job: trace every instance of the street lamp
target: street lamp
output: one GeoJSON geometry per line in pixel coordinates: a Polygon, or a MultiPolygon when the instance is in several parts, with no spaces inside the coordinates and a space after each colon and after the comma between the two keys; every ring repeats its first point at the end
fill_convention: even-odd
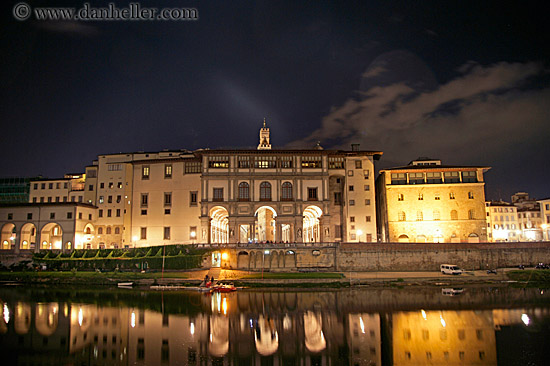
{"type": "Polygon", "coordinates": [[[361,236],[363,233],[361,229],[360,228],[357,232],[358,236],[358,242],[362,242],[360,240],[361,236]]]}
{"type": "Polygon", "coordinates": [[[196,232],[194,231],[193,230],[190,234],[190,235],[192,239],[192,243],[193,245],[196,237],[196,232]]]}

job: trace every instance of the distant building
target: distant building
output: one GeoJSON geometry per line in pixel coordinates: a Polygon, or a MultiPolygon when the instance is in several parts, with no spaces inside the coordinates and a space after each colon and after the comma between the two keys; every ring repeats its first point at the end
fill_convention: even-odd
{"type": "Polygon", "coordinates": [[[441,165],[441,161],[436,159],[420,158],[404,166],[381,170],[377,182],[377,215],[379,223],[378,229],[380,239],[389,242],[482,242],[487,241],[487,232],[485,216],[485,198],[483,173],[489,170],[489,167],[441,165]]]}
{"type": "Polygon", "coordinates": [[[509,203],[501,201],[488,201],[486,204],[488,235],[489,241],[494,242],[516,242],[520,240],[521,236],[521,232],[518,221],[517,207],[509,203]]]}
{"type": "Polygon", "coordinates": [[[536,199],[534,199],[530,198],[528,193],[524,192],[518,192],[511,196],[512,204],[517,207],[520,208],[536,209],[538,210],[539,209],[539,205],[536,199]]]}
{"type": "Polygon", "coordinates": [[[540,204],[540,207],[541,216],[542,221],[541,228],[543,232],[543,240],[547,240],[546,241],[550,240],[550,198],[546,198],[544,199],[536,201],[540,204]]]}
{"type": "Polygon", "coordinates": [[[32,203],[58,203],[75,202],[84,203],[83,195],[85,180],[85,174],[66,174],[63,178],[53,179],[44,178],[34,179],[30,180],[30,188],[29,197],[27,202],[32,203]]]}

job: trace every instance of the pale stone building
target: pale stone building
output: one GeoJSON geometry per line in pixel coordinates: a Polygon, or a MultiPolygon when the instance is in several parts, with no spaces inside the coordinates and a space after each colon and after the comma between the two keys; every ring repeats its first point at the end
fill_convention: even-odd
{"type": "Polygon", "coordinates": [[[440,160],[420,158],[405,166],[382,170],[377,180],[377,207],[379,238],[384,241],[398,242],[487,242],[487,232],[485,216],[485,198],[483,174],[491,168],[487,167],[442,165],[440,160]]]}
{"type": "MultiPolygon", "coordinates": [[[[374,160],[382,156],[382,151],[359,151],[356,145],[351,151],[325,150],[319,145],[312,149],[295,150],[283,149],[272,149],[269,130],[264,121],[257,150],[166,150],[158,152],[144,152],[104,154],[86,168],[84,174],[68,175],[61,179],[36,180],[31,182],[30,203],[61,205],[72,202],[88,205],[93,212],[85,234],[56,240],[62,248],[113,248],[173,244],[212,243],[288,242],[306,243],[319,242],[370,242],[376,240],[376,222],[374,188],[374,160]]],[[[6,247],[11,247],[10,240],[18,241],[21,235],[18,225],[13,234],[13,223],[8,219],[2,225],[7,237],[16,237],[7,241],[6,247]]],[[[55,218],[49,223],[60,226],[55,218]]]]}
{"type": "Polygon", "coordinates": [[[488,236],[489,241],[494,242],[516,242],[520,240],[521,236],[521,231],[518,220],[518,208],[509,203],[501,201],[488,201],[486,204],[486,213],[488,236]]]}
{"type": "Polygon", "coordinates": [[[85,174],[66,174],[63,178],[57,179],[38,179],[30,181],[29,203],[64,203],[68,202],[91,203],[93,202],[84,201],[84,186],[86,178],[85,174]]]}
{"type": "Polygon", "coordinates": [[[543,234],[543,240],[547,241],[550,240],[550,198],[546,198],[544,199],[536,201],[540,204],[540,210],[542,222],[541,227],[543,234]]]}

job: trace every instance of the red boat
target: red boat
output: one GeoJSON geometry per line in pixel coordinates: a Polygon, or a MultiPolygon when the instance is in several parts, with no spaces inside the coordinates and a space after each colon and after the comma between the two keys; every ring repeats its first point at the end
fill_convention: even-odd
{"type": "Polygon", "coordinates": [[[213,292],[217,292],[224,293],[236,291],[238,289],[232,284],[220,284],[212,286],[212,290],[213,292]]]}

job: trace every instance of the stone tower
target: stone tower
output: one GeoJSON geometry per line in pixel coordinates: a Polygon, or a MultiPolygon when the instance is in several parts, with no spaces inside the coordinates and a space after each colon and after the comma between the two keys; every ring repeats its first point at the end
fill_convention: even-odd
{"type": "Polygon", "coordinates": [[[264,117],[263,126],[260,130],[260,133],[259,138],[260,136],[259,144],[257,148],[259,150],[269,150],[271,149],[270,138],[270,131],[268,127],[266,127],[266,122],[264,117]]]}

